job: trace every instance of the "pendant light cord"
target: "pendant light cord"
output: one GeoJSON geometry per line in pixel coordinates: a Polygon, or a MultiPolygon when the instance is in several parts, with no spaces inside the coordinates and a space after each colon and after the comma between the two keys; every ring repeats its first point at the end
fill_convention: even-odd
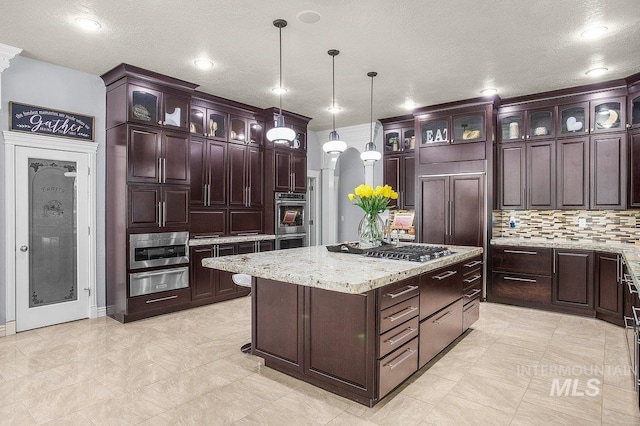
{"type": "Polygon", "coordinates": [[[282,89],[283,91],[282,82],[282,36],[281,38],[282,27],[279,27],[279,112],[281,116],[282,114],[282,89]]]}
{"type": "Polygon", "coordinates": [[[373,142],[373,95],[374,75],[372,75],[371,78],[371,87],[370,108],[370,142],[373,142]]]}
{"type": "Polygon", "coordinates": [[[332,56],[332,115],[333,127],[334,133],[336,128],[335,123],[335,116],[336,112],[335,105],[335,56],[332,56]]]}

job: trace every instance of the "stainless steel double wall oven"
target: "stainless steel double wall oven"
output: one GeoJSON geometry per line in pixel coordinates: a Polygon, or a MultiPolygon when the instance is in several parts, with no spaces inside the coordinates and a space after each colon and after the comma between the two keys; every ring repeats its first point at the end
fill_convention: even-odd
{"type": "Polygon", "coordinates": [[[287,193],[279,192],[275,194],[275,231],[276,239],[275,241],[276,249],[284,249],[308,246],[307,233],[307,203],[306,194],[302,193],[287,193]]]}

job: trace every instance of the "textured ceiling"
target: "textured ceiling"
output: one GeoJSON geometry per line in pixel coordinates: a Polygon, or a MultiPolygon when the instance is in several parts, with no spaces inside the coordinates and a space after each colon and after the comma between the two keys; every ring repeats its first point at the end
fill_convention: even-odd
{"type": "Polygon", "coordinates": [[[640,71],[640,10],[638,0],[449,0],[445,1],[331,0],[200,0],[180,1],[146,0],[23,0],[4,1],[0,9],[0,43],[22,48],[24,56],[98,75],[124,62],[201,85],[199,90],[264,108],[277,105],[277,98],[271,91],[278,81],[278,31],[272,24],[273,19],[284,18],[290,23],[283,31],[283,85],[290,90],[283,98],[283,108],[311,117],[310,129],[319,130],[331,128],[331,59],[326,50],[337,49],[342,53],[335,60],[336,102],[343,109],[336,117],[336,127],[369,122],[370,80],[365,74],[376,70],[373,117],[380,118],[407,114],[402,105],[408,97],[421,106],[477,97],[481,88],[496,87],[501,97],[505,98],[626,77],[640,71]],[[70,25],[77,16],[94,16],[104,25],[100,31],[90,34],[70,25]],[[601,40],[587,41],[578,35],[585,29],[600,24],[610,29],[601,40]],[[315,24],[304,24],[295,17],[303,10],[316,10],[323,18],[315,24]],[[196,70],[192,61],[201,57],[211,58],[216,65],[208,71],[196,70]],[[586,70],[600,66],[609,67],[609,73],[595,80],[585,75],[586,70]]]}

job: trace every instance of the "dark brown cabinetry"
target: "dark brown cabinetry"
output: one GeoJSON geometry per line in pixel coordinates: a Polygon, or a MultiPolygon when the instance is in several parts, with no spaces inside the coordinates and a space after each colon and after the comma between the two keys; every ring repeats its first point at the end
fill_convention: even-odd
{"type": "Polygon", "coordinates": [[[449,112],[440,112],[432,114],[429,118],[420,119],[419,127],[420,133],[420,142],[421,146],[428,145],[479,142],[485,141],[487,137],[485,112],[476,110],[449,112]]]}
{"type": "Polygon", "coordinates": [[[565,307],[569,310],[576,310],[593,311],[594,307],[593,288],[593,252],[587,251],[554,249],[554,275],[552,297],[552,303],[556,305],[565,307]]]}
{"type": "Polygon", "coordinates": [[[579,102],[571,104],[562,104],[558,106],[558,137],[584,134],[588,134],[612,132],[619,132],[625,129],[626,120],[625,97],[612,97],[587,101],[579,102]]]}
{"type": "MultiPolygon", "coordinates": [[[[629,202],[628,206],[631,207],[636,208],[640,207],[640,129],[635,128],[629,132],[629,202]]],[[[640,109],[640,105],[638,105],[637,109],[640,109]]],[[[638,101],[640,104],[640,97],[638,101]]]]}
{"type": "Polygon", "coordinates": [[[127,84],[127,100],[126,105],[121,105],[121,108],[126,108],[128,122],[137,123],[153,126],[173,127],[184,131],[188,131],[188,121],[189,97],[184,95],[179,95],[160,89],[155,90],[138,84],[127,84]]]}
{"type": "Polygon", "coordinates": [[[398,200],[391,200],[390,205],[394,206],[399,209],[405,209],[407,210],[415,208],[415,184],[416,180],[415,165],[415,154],[411,151],[399,154],[389,155],[385,154],[383,161],[383,166],[384,184],[392,187],[398,194],[398,200]]]}
{"type": "Polygon", "coordinates": [[[594,276],[596,317],[603,320],[622,326],[624,325],[623,314],[623,310],[625,287],[625,283],[623,279],[623,268],[621,256],[616,254],[595,252],[595,272],[594,276]]]}
{"type": "Polygon", "coordinates": [[[222,111],[212,106],[204,106],[207,104],[202,104],[202,106],[196,105],[192,103],[190,109],[190,133],[195,136],[201,136],[222,141],[227,141],[228,113],[222,111]]]}
{"type": "Polygon", "coordinates": [[[227,161],[227,144],[222,142],[213,141],[202,138],[195,137],[191,137],[190,147],[191,195],[191,205],[197,208],[226,206],[227,200],[227,170],[226,165],[227,161]]]}
{"type": "Polygon", "coordinates": [[[183,184],[189,184],[189,138],[187,134],[178,132],[133,126],[128,126],[128,155],[127,168],[128,174],[127,178],[129,182],[183,184]]]}
{"type": "Polygon", "coordinates": [[[307,168],[306,153],[284,149],[276,149],[273,154],[275,163],[274,168],[274,188],[276,192],[306,192],[307,184],[306,185],[307,168]]]}
{"type": "Polygon", "coordinates": [[[429,177],[420,179],[421,189],[421,242],[426,243],[483,246],[484,216],[484,176],[480,174],[473,175],[429,177]]]}
{"type": "Polygon", "coordinates": [[[498,115],[498,140],[502,142],[512,141],[514,142],[519,140],[524,141],[543,139],[551,137],[555,135],[555,107],[534,107],[532,108],[511,110],[507,109],[498,115]]]}
{"type": "Polygon", "coordinates": [[[591,168],[590,209],[626,209],[626,184],[627,158],[626,133],[612,133],[603,135],[591,136],[590,140],[591,146],[591,168]]]}
{"type": "Polygon", "coordinates": [[[500,144],[498,154],[499,160],[497,181],[499,182],[499,206],[503,209],[524,209],[526,206],[525,189],[526,177],[526,151],[524,142],[513,142],[515,143],[500,144]]]}
{"type": "Polygon", "coordinates": [[[229,145],[228,150],[229,182],[229,206],[256,207],[261,207],[264,203],[264,189],[263,180],[264,160],[263,151],[259,148],[249,146],[235,145],[229,145]]]}
{"type": "Polygon", "coordinates": [[[558,209],[585,209],[589,208],[589,171],[590,167],[589,162],[590,154],[588,137],[572,137],[574,138],[561,139],[557,141],[557,165],[556,169],[557,189],[557,200],[556,205],[558,209]]]}
{"type": "Polygon", "coordinates": [[[158,185],[131,184],[127,186],[129,211],[128,216],[128,228],[155,228],[165,230],[183,230],[189,228],[189,187],[180,186],[158,185]]]}

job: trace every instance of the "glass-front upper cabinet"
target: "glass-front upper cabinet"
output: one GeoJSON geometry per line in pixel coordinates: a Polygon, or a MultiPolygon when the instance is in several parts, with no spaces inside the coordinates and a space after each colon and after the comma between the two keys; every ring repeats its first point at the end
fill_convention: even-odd
{"type": "Polygon", "coordinates": [[[383,134],[384,144],[384,152],[411,151],[415,149],[415,129],[412,125],[411,127],[404,127],[385,130],[383,134]]]}
{"type": "Polygon", "coordinates": [[[391,152],[400,151],[402,148],[400,141],[401,139],[401,129],[395,129],[389,130],[384,131],[384,152],[391,152]]]}
{"type": "Polygon", "coordinates": [[[190,133],[200,135],[219,140],[226,140],[226,122],[227,118],[225,113],[220,112],[204,107],[191,105],[190,110],[190,133]]]}
{"type": "Polygon", "coordinates": [[[420,122],[421,141],[422,145],[431,145],[436,144],[451,143],[450,122],[450,117],[444,117],[442,118],[437,118],[426,121],[420,122]]]}
{"type": "Polygon", "coordinates": [[[140,86],[128,84],[128,97],[129,109],[128,120],[142,124],[157,126],[166,126],[181,129],[185,131],[189,129],[189,98],[176,95],[140,86]]]}
{"type": "Polygon", "coordinates": [[[291,148],[295,150],[297,150],[306,151],[307,147],[306,142],[306,134],[303,132],[299,130],[294,128],[296,135],[294,139],[291,144],[291,148]]]}
{"type": "Polygon", "coordinates": [[[246,129],[247,127],[247,119],[240,117],[235,116],[231,116],[230,123],[229,141],[232,142],[243,143],[247,143],[246,129]]]}
{"type": "Polygon", "coordinates": [[[206,108],[192,105],[190,107],[190,133],[195,134],[202,136],[206,136],[205,126],[206,108]]]}
{"type": "Polygon", "coordinates": [[[507,113],[498,115],[498,140],[501,142],[517,141],[525,139],[524,126],[524,111],[507,113]]]}
{"type": "Polygon", "coordinates": [[[558,121],[559,136],[568,136],[588,133],[589,127],[589,106],[588,102],[584,102],[575,104],[561,105],[558,108],[558,121]]]}
{"type": "Polygon", "coordinates": [[[598,133],[600,132],[619,131],[625,129],[625,99],[621,97],[619,98],[613,98],[594,101],[591,102],[591,127],[590,131],[598,133]]]}
{"type": "Polygon", "coordinates": [[[408,128],[402,128],[401,130],[402,134],[403,148],[404,151],[410,151],[415,149],[415,127],[410,127],[408,128]]]}
{"type": "Polygon", "coordinates": [[[249,134],[249,138],[247,142],[251,144],[262,145],[263,141],[264,126],[262,123],[255,120],[248,120],[249,134]]]}
{"type": "Polygon", "coordinates": [[[526,139],[540,139],[555,135],[554,122],[554,107],[544,108],[545,109],[528,110],[526,114],[526,139]]]}
{"type": "Polygon", "coordinates": [[[457,115],[453,116],[453,134],[450,143],[483,141],[486,140],[485,123],[485,118],[483,113],[477,113],[473,114],[457,115]]]}
{"type": "Polygon", "coordinates": [[[640,127],[640,93],[636,93],[634,94],[630,94],[629,99],[629,103],[628,105],[630,113],[630,122],[629,124],[633,127],[640,127]]]}

